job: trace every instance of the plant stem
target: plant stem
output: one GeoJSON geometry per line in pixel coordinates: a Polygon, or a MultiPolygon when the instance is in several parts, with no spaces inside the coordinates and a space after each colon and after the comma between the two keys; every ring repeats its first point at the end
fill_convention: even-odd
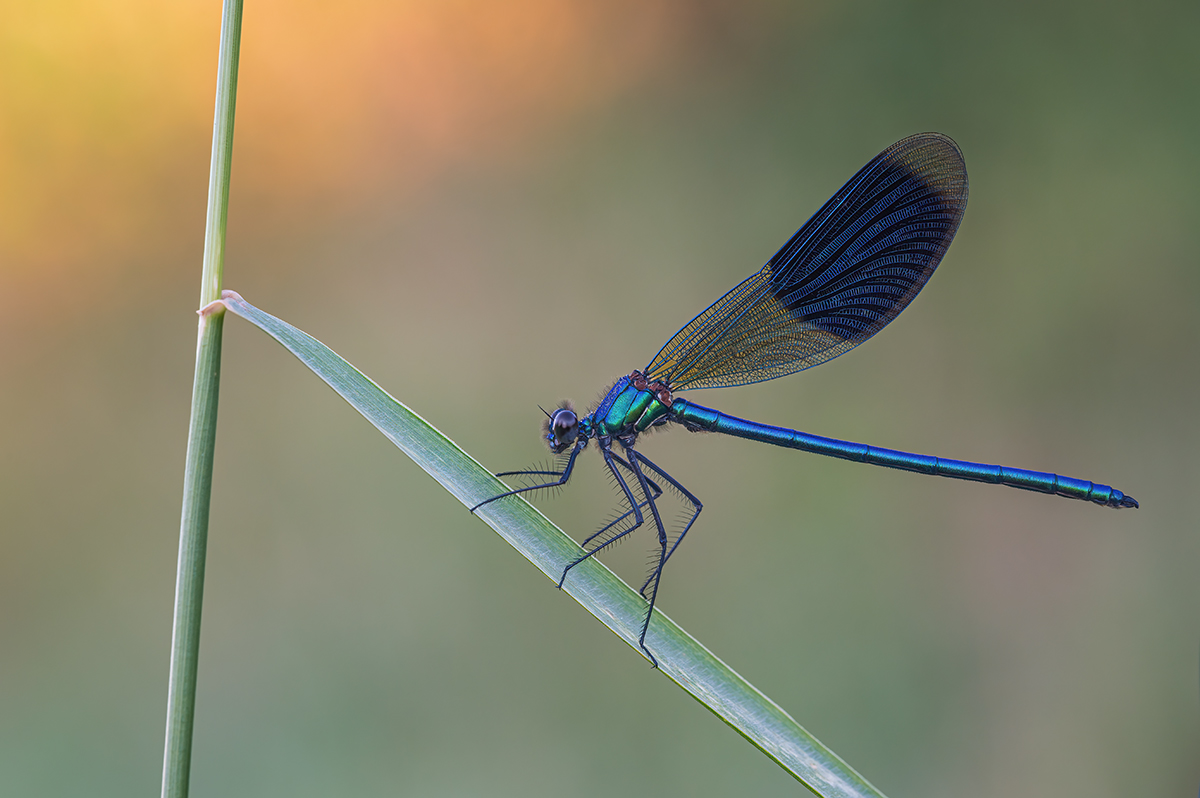
{"type": "MultiPolygon", "coordinates": [[[[184,798],[188,795],[206,549],[219,390],[221,347],[224,314],[219,311],[200,315],[183,496],[169,684],[162,787],[162,798],[184,798]]],[[[221,290],[232,149],[242,10],[242,0],[225,0],[223,7],[200,304],[202,308],[218,298],[221,290]]]]}

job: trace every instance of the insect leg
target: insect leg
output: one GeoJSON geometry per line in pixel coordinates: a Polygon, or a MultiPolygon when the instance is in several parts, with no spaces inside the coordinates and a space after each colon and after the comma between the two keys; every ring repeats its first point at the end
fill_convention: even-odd
{"type": "MultiPolygon", "coordinates": [[[[624,466],[632,470],[631,466],[618,456],[611,453],[611,444],[601,440],[600,445],[601,452],[607,465],[623,492],[632,509],[620,518],[624,518],[632,513],[634,517],[634,523],[627,529],[601,544],[589,550],[585,550],[584,554],[566,565],[557,587],[561,588],[570,569],[593,556],[605,547],[630,534],[641,526],[643,522],[643,517],[640,509],[646,502],[639,503],[625,480],[620,473],[616,466],[618,461],[624,466]]],[[[584,546],[597,536],[593,535],[584,541],[584,546]]]]}
{"type": "MultiPolygon", "coordinates": [[[[613,520],[581,542],[581,546],[586,548],[590,542],[603,534],[635,513],[632,508],[613,520]]],[[[653,492],[653,498],[657,499],[662,495],[663,491],[654,481],[647,480],[653,492]]],[[[632,469],[626,461],[616,454],[612,454],[614,460],[632,474],[632,469]]],[[[619,539],[616,537],[606,542],[602,548],[619,539]]],[[[647,506],[647,502],[643,501],[638,505],[641,509],[647,506]]]]}
{"type": "MultiPolygon", "coordinates": [[[[631,450],[629,454],[632,459],[644,464],[665,480],[676,489],[693,505],[693,513],[674,542],[670,547],[662,561],[663,566],[677,548],[698,517],[704,507],[698,498],[670,475],[646,457],[638,452],[631,450]]],[[[643,585],[641,590],[643,597],[652,577],[655,578],[658,574],[652,574],[643,585]]]]}
{"type": "Polygon", "coordinates": [[[525,492],[565,485],[570,477],[577,457],[587,441],[581,439],[572,451],[566,465],[561,472],[548,471],[510,472],[503,472],[496,476],[520,473],[543,474],[559,477],[556,481],[549,482],[542,484],[513,489],[487,499],[470,508],[470,512],[474,513],[479,507],[505,497],[525,492]]]}
{"type": "MultiPolygon", "coordinates": [[[[645,586],[641,592],[648,602],[647,614],[639,638],[639,645],[651,660],[653,667],[658,668],[657,660],[644,643],[652,615],[663,568],[668,554],[668,538],[656,504],[650,493],[649,482],[639,466],[640,455],[630,447],[626,447],[629,457],[629,464],[636,476],[649,505],[658,532],[659,552],[658,562],[646,584],[650,589],[650,595],[646,597],[645,586]]],[[[668,476],[660,470],[656,469],[661,476],[668,476]]]]}

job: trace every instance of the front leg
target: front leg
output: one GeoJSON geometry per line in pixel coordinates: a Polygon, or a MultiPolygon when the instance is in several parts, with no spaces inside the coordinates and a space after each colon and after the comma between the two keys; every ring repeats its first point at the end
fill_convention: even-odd
{"type": "Polygon", "coordinates": [[[581,438],[576,444],[570,455],[568,462],[561,472],[549,471],[502,472],[496,476],[525,473],[530,474],[543,474],[559,477],[556,481],[514,489],[489,498],[470,508],[470,512],[474,513],[479,507],[505,497],[526,492],[565,485],[570,478],[577,456],[586,444],[586,439],[581,438]]]}

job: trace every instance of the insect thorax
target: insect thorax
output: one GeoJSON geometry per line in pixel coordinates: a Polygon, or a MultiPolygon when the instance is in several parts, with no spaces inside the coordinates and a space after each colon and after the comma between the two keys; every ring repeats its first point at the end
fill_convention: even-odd
{"type": "MultiPolygon", "coordinates": [[[[643,380],[639,380],[637,385],[630,377],[623,377],[612,386],[590,418],[597,435],[620,437],[645,431],[657,422],[661,422],[670,411],[670,405],[662,400],[670,400],[670,393],[660,384],[645,386],[643,380]]],[[[634,371],[634,378],[642,376],[634,371]]]]}

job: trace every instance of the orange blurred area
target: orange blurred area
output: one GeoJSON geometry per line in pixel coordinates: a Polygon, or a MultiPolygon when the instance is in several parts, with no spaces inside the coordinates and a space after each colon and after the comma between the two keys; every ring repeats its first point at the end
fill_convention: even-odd
{"type": "MultiPolygon", "coordinates": [[[[589,4],[560,0],[524,0],[500,4],[457,2],[364,2],[349,4],[263,2],[246,6],[233,169],[237,190],[274,205],[359,203],[380,185],[413,193],[453,164],[499,158],[533,148],[544,132],[655,74],[679,56],[686,27],[682,4],[669,0],[589,4]]],[[[219,19],[213,3],[131,1],[100,3],[60,1],[5,6],[0,30],[0,278],[36,307],[101,300],[114,289],[129,253],[168,245],[163,240],[187,230],[191,247],[198,248],[197,207],[205,192],[219,19]]]]}
{"type": "Polygon", "coordinates": [[[238,154],[244,178],[285,193],[336,190],[400,179],[414,190],[449,163],[498,153],[537,136],[548,125],[608,99],[669,61],[675,49],[670,21],[678,14],[671,2],[583,4],[566,0],[527,0],[493,5],[459,0],[446,3],[361,3],[332,15],[326,3],[269,3],[253,8],[245,20],[245,37],[255,44],[244,51],[241,100],[248,130],[238,154]]]}
{"type": "Polygon", "coordinates": [[[170,178],[169,169],[199,130],[210,125],[214,56],[212,44],[220,24],[207,3],[118,3],[55,2],[34,4],[6,4],[0,29],[0,185],[0,265],[5,279],[35,279],[41,270],[86,269],[86,260],[122,247],[155,226],[144,216],[170,178]]]}

